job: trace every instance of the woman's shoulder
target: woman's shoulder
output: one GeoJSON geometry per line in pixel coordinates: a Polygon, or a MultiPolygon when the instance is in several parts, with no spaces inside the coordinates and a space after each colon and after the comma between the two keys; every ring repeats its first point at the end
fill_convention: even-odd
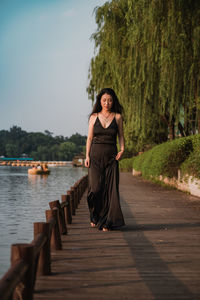
{"type": "Polygon", "coordinates": [[[94,124],[94,122],[95,122],[98,115],[97,113],[94,113],[90,116],[89,121],[90,122],[94,124]]]}
{"type": "Polygon", "coordinates": [[[93,113],[92,115],[91,113],[90,119],[93,120],[91,119],[96,119],[98,115],[98,113],[93,113]]]}
{"type": "Polygon", "coordinates": [[[117,121],[122,119],[122,115],[120,113],[116,113],[115,116],[115,117],[117,121]]]}

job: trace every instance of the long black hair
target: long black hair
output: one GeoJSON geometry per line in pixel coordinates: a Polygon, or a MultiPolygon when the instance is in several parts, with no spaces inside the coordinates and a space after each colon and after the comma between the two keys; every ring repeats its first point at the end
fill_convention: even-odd
{"type": "Polygon", "coordinates": [[[121,104],[120,104],[117,96],[113,89],[109,88],[103,88],[98,94],[96,97],[96,101],[93,107],[93,109],[90,115],[90,117],[93,113],[97,113],[101,111],[102,109],[101,102],[101,97],[105,94],[107,94],[111,96],[113,101],[113,104],[111,108],[111,112],[113,112],[122,114],[123,112],[123,108],[121,104]]]}

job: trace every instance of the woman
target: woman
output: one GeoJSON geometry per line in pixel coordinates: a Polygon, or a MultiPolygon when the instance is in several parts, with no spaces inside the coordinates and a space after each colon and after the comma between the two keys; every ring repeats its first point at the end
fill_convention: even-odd
{"type": "Polygon", "coordinates": [[[98,226],[99,229],[105,231],[124,225],[124,220],[121,209],[119,199],[119,175],[118,162],[122,157],[124,150],[124,144],[123,123],[121,114],[122,112],[122,108],[114,91],[110,88],[106,88],[101,90],[97,96],[96,101],[89,119],[89,125],[88,136],[86,146],[86,155],[85,166],[89,168],[88,175],[89,184],[88,185],[88,205],[90,212],[91,227],[98,226]],[[117,153],[116,140],[118,134],[120,150],[117,153]]]}

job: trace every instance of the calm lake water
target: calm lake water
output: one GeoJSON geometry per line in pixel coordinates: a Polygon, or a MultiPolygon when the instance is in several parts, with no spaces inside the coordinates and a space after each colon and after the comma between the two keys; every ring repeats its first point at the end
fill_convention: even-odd
{"type": "Polygon", "coordinates": [[[83,168],[73,168],[72,166],[54,167],[50,167],[51,173],[49,176],[33,175],[28,175],[28,167],[20,167],[0,166],[0,277],[7,271],[10,265],[10,245],[16,243],[28,243],[32,241],[33,237],[33,222],[45,221],[45,210],[49,209],[48,202],[55,200],[61,200],[61,195],[66,193],[67,190],[79,179],[86,174],[87,170],[83,168]]]}

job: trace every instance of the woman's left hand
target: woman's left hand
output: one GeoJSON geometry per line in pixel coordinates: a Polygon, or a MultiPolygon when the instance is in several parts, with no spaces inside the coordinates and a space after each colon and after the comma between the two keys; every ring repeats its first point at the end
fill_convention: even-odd
{"type": "Polygon", "coordinates": [[[125,151],[119,151],[116,156],[116,160],[119,160],[117,161],[121,160],[122,156],[124,152],[125,151]]]}

